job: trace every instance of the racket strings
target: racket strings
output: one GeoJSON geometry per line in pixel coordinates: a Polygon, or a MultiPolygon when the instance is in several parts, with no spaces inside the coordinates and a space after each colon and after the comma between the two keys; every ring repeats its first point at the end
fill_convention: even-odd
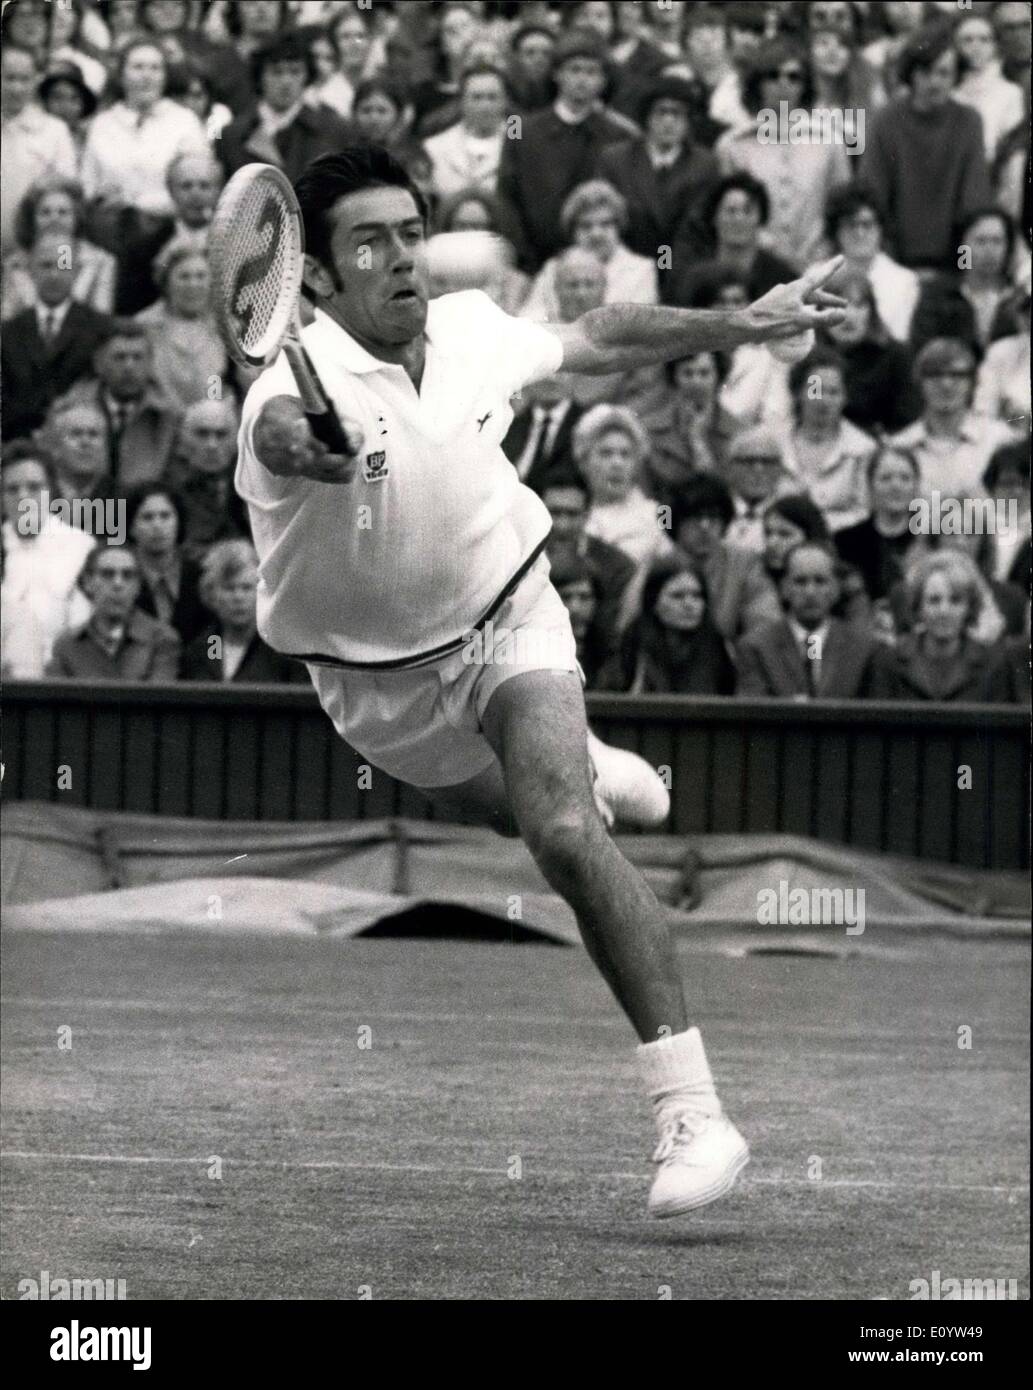
{"type": "Polygon", "coordinates": [[[300,257],[290,206],[268,179],[257,178],[243,189],[241,198],[227,211],[226,226],[228,234],[219,238],[217,262],[218,298],[224,308],[228,329],[247,353],[261,355],[282,333],[291,314],[298,288],[297,280],[300,257]]]}

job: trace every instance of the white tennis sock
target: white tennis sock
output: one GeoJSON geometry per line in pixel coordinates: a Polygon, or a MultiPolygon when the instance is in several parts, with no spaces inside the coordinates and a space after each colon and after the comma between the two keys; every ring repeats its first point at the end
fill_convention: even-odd
{"type": "Polygon", "coordinates": [[[698,1027],[693,1027],[684,1032],[639,1045],[636,1053],[644,1086],[653,1103],[658,1119],[674,1110],[687,1109],[700,1114],[717,1115],[721,1109],[698,1027]]]}

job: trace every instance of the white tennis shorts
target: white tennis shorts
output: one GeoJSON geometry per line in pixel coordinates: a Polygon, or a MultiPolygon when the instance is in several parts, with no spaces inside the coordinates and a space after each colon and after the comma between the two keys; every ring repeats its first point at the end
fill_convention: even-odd
{"type": "Polygon", "coordinates": [[[372,764],[396,778],[418,788],[453,786],[468,780],[489,767],[496,756],[482,731],[482,717],[493,692],[505,681],[524,672],[543,670],[580,672],[567,609],[549,581],[549,561],[543,553],[487,625],[458,651],[432,664],[409,670],[370,672],[311,665],[307,666],[322,707],[343,739],[372,764]]]}

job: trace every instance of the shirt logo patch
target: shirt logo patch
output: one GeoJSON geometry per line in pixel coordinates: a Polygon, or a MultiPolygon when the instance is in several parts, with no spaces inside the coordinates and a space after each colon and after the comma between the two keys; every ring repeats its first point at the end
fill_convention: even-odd
{"type": "Polygon", "coordinates": [[[380,481],[388,476],[388,470],[385,450],[366,454],[363,470],[363,477],[368,482],[380,481]]]}

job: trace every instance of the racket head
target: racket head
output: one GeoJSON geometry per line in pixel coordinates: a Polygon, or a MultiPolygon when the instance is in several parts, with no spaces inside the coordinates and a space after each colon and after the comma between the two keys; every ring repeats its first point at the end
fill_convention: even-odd
{"type": "Polygon", "coordinates": [[[213,215],[208,241],[212,281],[212,306],[226,347],[236,361],[255,368],[270,364],[287,336],[297,330],[299,297],[304,266],[304,237],[299,205],[289,180],[280,170],[269,164],[253,163],[240,168],[226,184],[213,215]]]}

